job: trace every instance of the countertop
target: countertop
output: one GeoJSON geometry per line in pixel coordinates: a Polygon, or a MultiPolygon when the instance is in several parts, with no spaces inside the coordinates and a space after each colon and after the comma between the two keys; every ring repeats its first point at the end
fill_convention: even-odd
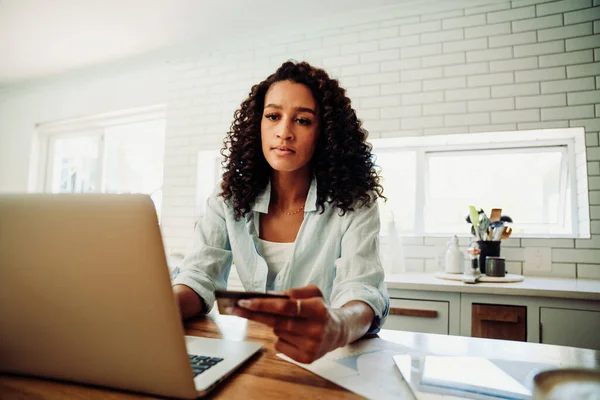
{"type": "Polygon", "coordinates": [[[460,281],[453,281],[435,277],[433,273],[404,273],[398,274],[386,275],[386,282],[388,289],[395,289],[448,292],[523,296],[546,297],[570,299],[595,300],[600,300],[600,280],[584,279],[525,276],[524,281],[513,283],[485,283],[467,284],[460,281]]]}

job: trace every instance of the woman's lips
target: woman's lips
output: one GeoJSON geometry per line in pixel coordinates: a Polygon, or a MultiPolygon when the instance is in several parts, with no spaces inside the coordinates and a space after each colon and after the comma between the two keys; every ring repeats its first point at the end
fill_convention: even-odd
{"type": "Polygon", "coordinates": [[[276,155],[284,156],[293,154],[296,153],[292,150],[286,147],[282,146],[277,146],[272,149],[276,155]]]}

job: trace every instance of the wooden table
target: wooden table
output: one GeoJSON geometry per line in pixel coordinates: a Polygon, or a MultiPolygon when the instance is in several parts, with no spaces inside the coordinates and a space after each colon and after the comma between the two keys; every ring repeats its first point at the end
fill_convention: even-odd
{"type": "MultiPolygon", "coordinates": [[[[271,330],[263,325],[232,316],[221,316],[215,311],[205,318],[199,318],[186,323],[186,334],[205,337],[222,338],[230,340],[245,340],[263,343],[265,348],[250,360],[210,394],[209,398],[238,399],[320,399],[357,399],[362,398],[300,367],[282,360],[275,356],[276,352],[273,347],[276,339],[271,330]]],[[[534,361],[562,361],[569,365],[600,368],[600,352],[595,351],[558,346],[441,335],[383,330],[379,336],[391,344],[399,343],[433,353],[495,357],[534,361]]],[[[0,375],[0,399],[136,399],[153,397],[80,385],[8,375],[0,375]]]]}
{"type": "MultiPolygon", "coordinates": [[[[278,399],[282,398],[309,399],[325,398],[330,399],[360,399],[361,397],[299,367],[276,357],[274,347],[276,339],[271,329],[261,324],[236,317],[219,315],[215,307],[214,311],[206,317],[189,321],[185,325],[186,334],[190,335],[231,340],[246,340],[264,344],[264,348],[239,369],[207,397],[209,398],[240,399],[278,399]]],[[[149,399],[154,397],[109,390],[94,387],[9,375],[0,375],[0,399],[113,399],[117,400],[132,399],[149,399]]]]}

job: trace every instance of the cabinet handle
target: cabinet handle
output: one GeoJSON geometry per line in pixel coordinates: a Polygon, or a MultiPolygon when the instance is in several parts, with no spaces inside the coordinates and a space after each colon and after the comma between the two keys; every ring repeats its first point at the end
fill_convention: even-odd
{"type": "Polygon", "coordinates": [[[495,321],[499,322],[518,323],[518,318],[519,319],[517,314],[512,312],[499,312],[491,316],[489,313],[478,313],[478,319],[482,321],[495,321]]]}
{"type": "Polygon", "coordinates": [[[419,309],[401,308],[394,307],[389,309],[389,315],[407,316],[414,317],[437,318],[438,312],[435,310],[423,310],[419,309]]]}

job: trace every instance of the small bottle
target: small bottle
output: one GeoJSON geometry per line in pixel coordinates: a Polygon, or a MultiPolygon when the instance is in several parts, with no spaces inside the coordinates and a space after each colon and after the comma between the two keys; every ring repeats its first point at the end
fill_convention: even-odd
{"type": "Polygon", "coordinates": [[[465,268],[465,274],[471,275],[475,275],[479,273],[479,256],[480,252],[479,248],[473,247],[472,247],[468,249],[468,251],[470,260],[469,264],[469,268],[465,268]]]}
{"type": "Polygon", "coordinates": [[[458,274],[463,273],[464,256],[458,246],[458,238],[455,234],[448,243],[448,247],[446,253],[445,273],[458,274]]]}

